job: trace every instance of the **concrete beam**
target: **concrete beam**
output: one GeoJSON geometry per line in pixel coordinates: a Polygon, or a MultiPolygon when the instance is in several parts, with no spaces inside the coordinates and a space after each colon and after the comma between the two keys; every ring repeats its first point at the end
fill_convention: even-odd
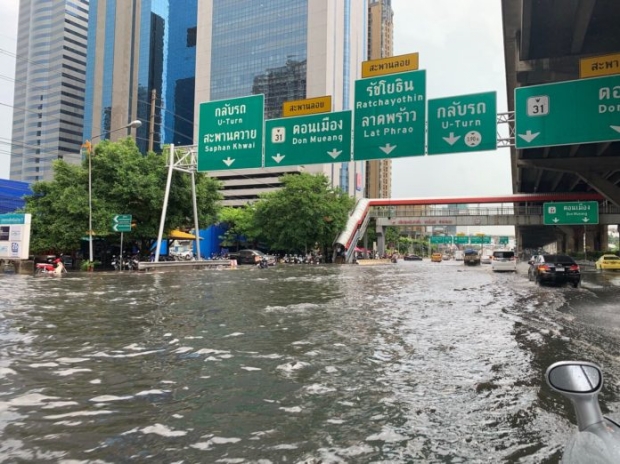
{"type": "Polygon", "coordinates": [[[598,174],[591,172],[584,171],[577,174],[596,190],[610,200],[615,205],[620,207],[620,188],[616,185],[608,181],[598,174]]]}
{"type": "Polygon", "coordinates": [[[589,171],[596,170],[596,172],[604,172],[620,170],[620,157],[613,156],[601,157],[565,158],[543,159],[521,159],[517,161],[518,167],[526,167],[542,169],[563,172],[567,172],[579,175],[579,171],[589,171]]]}
{"type": "Polygon", "coordinates": [[[571,54],[581,54],[586,35],[592,16],[596,1],[597,0],[581,0],[578,5],[575,17],[571,47],[571,54]]]}

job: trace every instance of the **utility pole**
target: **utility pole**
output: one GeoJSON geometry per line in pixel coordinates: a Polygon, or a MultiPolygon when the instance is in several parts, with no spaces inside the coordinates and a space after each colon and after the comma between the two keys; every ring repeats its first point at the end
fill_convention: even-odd
{"type": "Polygon", "coordinates": [[[151,93],[150,110],[149,130],[148,151],[151,152],[153,151],[154,139],[155,114],[156,94],[156,89],[152,89],[151,93]]]}

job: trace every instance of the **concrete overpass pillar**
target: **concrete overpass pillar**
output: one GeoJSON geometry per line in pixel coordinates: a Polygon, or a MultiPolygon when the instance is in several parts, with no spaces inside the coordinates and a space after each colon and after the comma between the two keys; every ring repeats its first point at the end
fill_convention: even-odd
{"type": "Polygon", "coordinates": [[[594,226],[588,226],[586,230],[588,251],[607,251],[608,247],[608,229],[607,225],[603,225],[599,224],[594,226]]]}
{"type": "Polygon", "coordinates": [[[575,227],[567,226],[555,226],[563,233],[563,243],[558,245],[558,252],[563,253],[570,254],[574,252],[579,251],[582,246],[576,238],[576,232],[575,227]]]}
{"type": "Polygon", "coordinates": [[[377,250],[378,254],[381,258],[385,253],[385,227],[379,225],[378,224],[376,228],[377,238],[377,250]]]}

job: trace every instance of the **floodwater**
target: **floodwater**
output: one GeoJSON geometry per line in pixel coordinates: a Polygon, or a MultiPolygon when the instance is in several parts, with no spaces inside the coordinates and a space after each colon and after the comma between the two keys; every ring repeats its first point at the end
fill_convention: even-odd
{"type": "Polygon", "coordinates": [[[617,412],[620,340],[615,310],[618,293],[617,276],[591,275],[580,289],[537,287],[522,274],[493,274],[487,266],[470,268],[456,262],[431,263],[427,261],[378,266],[329,266],[283,265],[268,269],[206,270],[188,272],[71,274],[61,278],[0,275],[0,462],[111,463],[370,463],[559,462],[563,445],[575,428],[570,405],[544,385],[543,372],[554,361],[571,358],[587,359],[603,365],[607,384],[602,396],[604,412],[617,412]]]}

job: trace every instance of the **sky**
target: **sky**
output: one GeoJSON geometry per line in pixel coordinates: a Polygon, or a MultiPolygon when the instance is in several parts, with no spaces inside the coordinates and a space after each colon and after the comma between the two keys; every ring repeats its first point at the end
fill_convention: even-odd
{"type": "MultiPolygon", "coordinates": [[[[497,91],[498,112],[507,111],[501,16],[501,3],[497,0],[392,0],[394,15],[394,55],[418,52],[420,57],[420,69],[427,69],[427,98],[436,98],[492,91],[497,91]]],[[[510,151],[507,147],[494,151],[393,159],[392,198],[414,197],[503,195],[511,193],[510,151]]],[[[18,8],[19,0],[0,0],[0,178],[9,178],[9,140],[11,136],[12,111],[18,8]]]]}

